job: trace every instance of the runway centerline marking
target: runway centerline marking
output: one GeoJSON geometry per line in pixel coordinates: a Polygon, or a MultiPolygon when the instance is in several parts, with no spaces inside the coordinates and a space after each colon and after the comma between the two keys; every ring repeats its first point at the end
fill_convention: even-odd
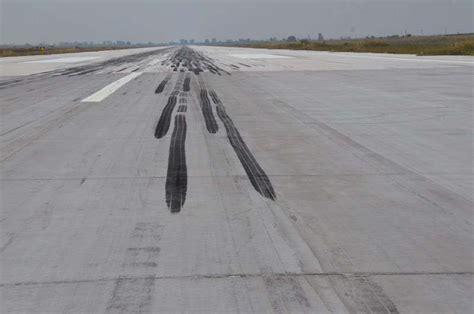
{"type": "Polygon", "coordinates": [[[93,94],[82,100],[81,102],[100,102],[112,94],[125,84],[134,79],[142,74],[141,72],[133,72],[126,76],[121,78],[118,80],[111,83],[93,94]]]}

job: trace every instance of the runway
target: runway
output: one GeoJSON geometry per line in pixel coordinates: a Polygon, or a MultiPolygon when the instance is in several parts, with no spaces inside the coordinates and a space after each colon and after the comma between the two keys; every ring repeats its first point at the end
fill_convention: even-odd
{"type": "Polygon", "coordinates": [[[38,57],[3,58],[0,62],[1,137],[1,188],[2,210],[0,221],[1,308],[3,313],[140,313],[144,312],[241,313],[467,313],[472,312],[473,274],[473,57],[427,57],[193,46],[152,48],[38,57]]]}

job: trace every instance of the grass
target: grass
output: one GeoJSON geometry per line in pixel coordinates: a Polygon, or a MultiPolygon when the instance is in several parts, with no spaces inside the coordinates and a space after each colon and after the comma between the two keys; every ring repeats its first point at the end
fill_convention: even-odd
{"type": "Polygon", "coordinates": [[[461,35],[416,36],[391,37],[347,40],[328,40],[323,42],[303,40],[296,42],[263,42],[253,43],[243,46],[245,47],[279,49],[306,50],[346,52],[361,52],[384,53],[406,54],[427,55],[474,55],[474,34],[463,34],[461,35]]]}
{"type": "Polygon", "coordinates": [[[87,52],[96,51],[109,50],[126,49],[131,47],[101,47],[81,48],[73,47],[69,48],[51,47],[44,48],[36,47],[29,48],[0,48],[0,57],[8,57],[21,56],[38,55],[61,54],[68,53],[87,52]]]}

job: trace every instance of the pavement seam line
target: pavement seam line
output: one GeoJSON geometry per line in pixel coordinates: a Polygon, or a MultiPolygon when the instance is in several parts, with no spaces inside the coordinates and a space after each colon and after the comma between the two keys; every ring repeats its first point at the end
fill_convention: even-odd
{"type": "Polygon", "coordinates": [[[436,276],[465,275],[470,276],[474,275],[474,272],[467,271],[465,272],[334,272],[288,273],[257,273],[253,274],[249,273],[222,274],[206,275],[193,275],[171,276],[123,276],[104,278],[93,279],[75,280],[50,281],[42,282],[26,282],[6,283],[0,284],[0,287],[19,286],[42,285],[67,284],[89,283],[100,282],[105,282],[119,280],[136,280],[143,279],[166,280],[170,280],[174,279],[179,280],[193,279],[191,280],[208,279],[243,278],[249,278],[290,277],[319,276],[361,277],[382,276],[436,276]]]}

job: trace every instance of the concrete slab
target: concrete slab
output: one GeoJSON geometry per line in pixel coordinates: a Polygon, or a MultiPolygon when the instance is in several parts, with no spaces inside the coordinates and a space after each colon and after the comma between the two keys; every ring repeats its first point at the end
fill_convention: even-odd
{"type": "Polygon", "coordinates": [[[196,47],[194,51],[174,49],[129,53],[111,62],[116,52],[103,52],[104,62],[78,64],[76,68],[47,68],[52,71],[19,78],[30,70],[24,63],[9,64],[10,77],[0,81],[2,168],[0,172],[1,206],[0,224],[1,306],[3,312],[83,313],[106,312],[261,312],[408,313],[419,312],[464,313],[473,311],[472,151],[472,57],[427,57],[261,50],[215,47],[196,47]],[[80,101],[129,73],[142,73],[100,101],[92,103],[80,101]],[[292,56],[287,59],[238,59],[228,54],[264,54],[292,56]],[[171,202],[179,197],[179,212],[171,213],[171,202]],[[154,137],[159,125],[165,129],[163,136],[154,137]],[[176,63],[179,55],[194,61],[176,63]],[[202,56],[212,57],[213,63],[204,64],[202,56]],[[202,71],[187,71],[198,64],[202,71]],[[183,86],[187,76],[190,90],[183,86]]]}

